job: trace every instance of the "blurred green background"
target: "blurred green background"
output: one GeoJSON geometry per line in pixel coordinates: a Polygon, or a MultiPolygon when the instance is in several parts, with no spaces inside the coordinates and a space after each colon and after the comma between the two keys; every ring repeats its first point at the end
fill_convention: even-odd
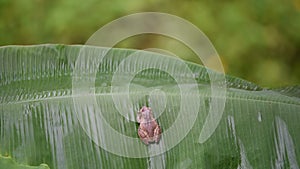
{"type": "MultiPolygon", "coordinates": [[[[80,1],[70,0],[0,0],[0,46],[16,44],[20,45],[50,43],[77,44],[84,44],[91,35],[102,26],[109,22],[122,16],[138,12],[152,11],[163,12],[176,15],[185,19],[193,23],[205,33],[212,42],[220,55],[224,65],[227,74],[237,76],[256,83],[265,87],[278,87],[288,85],[300,84],[300,0],[263,0],[225,1],[214,2],[207,0],[203,1],[189,0],[182,1],[170,0],[163,1],[155,0],[119,0],[111,1],[89,0],[80,1]]],[[[199,63],[201,62],[187,47],[175,40],[170,38],[154,35],[141,35],[126,39],[116,46],[121,47],[141,49],[148,48],[159,48],[168,50],[187,60],[199,63]]]]}

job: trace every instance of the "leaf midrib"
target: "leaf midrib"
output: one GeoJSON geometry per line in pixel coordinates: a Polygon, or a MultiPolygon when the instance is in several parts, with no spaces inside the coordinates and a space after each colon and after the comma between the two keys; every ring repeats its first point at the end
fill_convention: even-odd
{"type": "MultiPolygon", "coordinates": [[[[263,92],[261,91],[253,91],[252,90],[253,94],[250,94],[249,91],[244,91],[240,93],[239,92],[231,91],[230,92],[230,88],[227,92],[226,99],[228,99],[232,101],[248,101],[261,102],[273,104],[280,104],[294,106],[300,106],[300,99],[296,98],[292,98],[299,100],[299,102],[295,101],[296,102],[291,102],[292,100],[290,97],[276,93],[270,91],[268,91],[273,93],[260,93],[265,99],[256,98],[260,96],[254,93],[260,92],[263,92]],[[271,94],[276,94],[276,96],[278,96],[286,98],[287,99],[277,100],[271,97],[275,95],[269,95],[271,94]],[[256,95],[257,97],[254,96],[256,95]]],[[[73,98],[74,97],[82,97],[80,96],[75,96],[71,94],[71,95],[67,94],[69,95],[47,97],[38,99],[28,99],[12,102],[5,102],[0,104],[2,106],[6,105],[7,104],[21,104],[33,102],[38,102],[58,99],[56,100],[66,99],[68,100],[73,98]]],[[[127,94],[127,92],[110,93],[106,92],[107,93],[99,93],[83,95],[86,96],[96,97],[99,96],[107,96],[107,97],[118,94],[120,95],[127,94]]],[[[200,95],[201,97],[205,99],[205,100],[210,98],[210,91],[208,90],[203,89],[200,91],[199,89],[200,95]]],[[[141,90],[139,91],[132,91],[131,90],[130,95],[136,95],[143,94],[145,93],[141,90]]],[[[66,93],[71,93],[72,89],[57,89],[58,92],[58,90],[66,93]]],[[[167,92],[169,96],[174,96],[179,94],[168,92],[167,92]]],[[[197,91],[193,93],[188,93],[188,95],[195,96],[197,95],[197,91]]],[[[217,98],[221,99],[225,97],[215,96],[214,96],[214,98],[217,98]]],[[[97,87],[99,88],[95,88],[94,87],[95,91],[104,87],[97,87]]],[[[43,93],[48,92],[43,90],[43,93]]],[[[111,86],[110,87],[106,87],[106,88],[110,88],[111,86]]],[[[236,90],[240,90],[238,89],[233,89],[236,90]]]]}

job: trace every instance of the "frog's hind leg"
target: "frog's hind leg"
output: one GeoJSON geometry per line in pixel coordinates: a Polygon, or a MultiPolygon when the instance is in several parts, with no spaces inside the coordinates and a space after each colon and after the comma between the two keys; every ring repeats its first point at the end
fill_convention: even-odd
{"type": "Polygon", "coordinates": [[[148,142],[149,137],[147,133],[148,132],[146,132],[139,127],[138,130],[138,134],[141,140],[147,145],[149,144],[149,140],[148,142]]]}
{"type": "Polygon", "coordinates": [[[155,129],[154,130],[154,139],[155,143],[158,143],[161,137],[161,130],[160,126],[157,125],[155,129]]]}

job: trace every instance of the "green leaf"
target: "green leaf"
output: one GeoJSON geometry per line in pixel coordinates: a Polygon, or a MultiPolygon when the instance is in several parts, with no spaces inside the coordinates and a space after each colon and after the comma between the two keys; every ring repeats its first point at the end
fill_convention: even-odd
{"type": "MultiPolygon", "coordinates": [[[[212,94],[211,82],[210,78],[221,77],[220,73],[205,69],[205,67],[160,54],[126,49],[111,49],[85,46],[45,45],[35,46],[9,46],[0,48],[0,154],[7,154],[20,164],[31,166],[37,166],[42,163],[48,164],[51,169],[112,168],[251,168],[299,168],[300,160],[300,127],[299,123],[300,113],[299,87],[272,90],[264,89],[252,83],[235,77],[225,76],[226,82],[221,81],[217,84],[226,84],[226,88],[215,87],[216,91],[226,90],[226,98],[212,94]],[[162,138],[158,144],[144,145],[138,138],[138,124],[135,120],[137,111],[144,105],[150,106],[163,132],[162,138]],[[220,122],[212,125],[217,125],[208,139],[203,142],[199,137],[203,127],[209,112],[213,99],[221,100],[226,99],[224,111],[220,122]],[[144,155],[148,155],[159,154],[149,157],[144,155]]],[[[9,162],[15,167],[24,168],[13,162],[9,162]]],[[[4,165],[0,165],[1,169],[8,168],[4,165]]],[[[2,157],[0,163],[5,163],[2,157]]]]}
{"type": "Polygon", "coordinates": [[[46,164],[42,164],[38,166],[30,166],[19,164],[18,164],[10,157],[4,157],[0,155],[0,166],[1,168],[10,169],[49,169],[49,168],[46,164]]]}

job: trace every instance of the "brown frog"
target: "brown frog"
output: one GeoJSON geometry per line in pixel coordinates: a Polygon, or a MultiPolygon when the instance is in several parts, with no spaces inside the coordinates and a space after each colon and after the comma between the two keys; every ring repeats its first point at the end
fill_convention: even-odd
{"type": "Polygon", "coordinates": [[[138,129],[138,134],[141,140],[147,145],[152,142],[158,143],[160,139],[161,135],[161,129],[157,122],[156,121],[153,116],[153,113],[150,107],[143,106],[140,110],[137,115],[137,122],[141,124],[140,125],[138,129]]]}

